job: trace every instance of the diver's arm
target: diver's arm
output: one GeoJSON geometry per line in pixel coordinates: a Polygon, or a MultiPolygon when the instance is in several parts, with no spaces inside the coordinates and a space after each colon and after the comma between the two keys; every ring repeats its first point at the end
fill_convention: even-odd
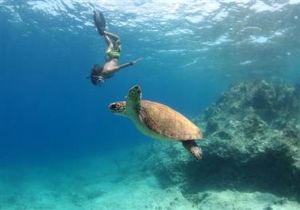
{"type": "Polygon", "coordinates": [[[139,61],[143,59],[144,58],[139,58],[133,61],[127,62],[129,63],[122,64],[118,66],[117,66],[115,71],[117,71],[123,68],[134,65],[135,64],[139,61]]]}
{"type": "Polygon", "coordinates": [[[130,61],[130,62],[116,66],[116,67],[109,70],[110,72],[114,73],[122,69],[123,68],[125,68],[134,64],[135,62],[134,61],[130,61]]]}
{"type": "Polygon", "coordinates": [[[133,61],[131,61],[127,63],[119,65],[116,67],[112,69],[109,70],[114,73],[118,71],[123,68],[125,68],[129,66],[131,66],[135,64],[139,61],[143,59],[144,58],[139,58],[133,61]]]}
{"type": "Polygon", "coordinates": [[[119,65],[118,68],[119,69],[125,68],[126,67],[131,66],[137,62],[134,61],[130,61],[130,62],[123,64],[119,65]]]}

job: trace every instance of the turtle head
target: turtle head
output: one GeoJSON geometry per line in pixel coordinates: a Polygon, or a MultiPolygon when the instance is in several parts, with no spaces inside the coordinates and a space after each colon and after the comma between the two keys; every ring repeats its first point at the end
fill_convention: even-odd
{"type": "Polygon", "coordinates": [[[126,114],[126,102],[124,101],[118,101],[120,102],[116,102],[109,104],[108,109],[109,107],[109,109],[113,114],[125,116],[126,114]]]}
{"type": "Polygon", "coordinates": [[[136,115],[139,111],[140,107],[141,93],[141,89],[138,85],[134,85],[129,91],[126,101],[120,101],[109,104],[108,109],[114,114],[131,118],[136,116],[136,115]]]}

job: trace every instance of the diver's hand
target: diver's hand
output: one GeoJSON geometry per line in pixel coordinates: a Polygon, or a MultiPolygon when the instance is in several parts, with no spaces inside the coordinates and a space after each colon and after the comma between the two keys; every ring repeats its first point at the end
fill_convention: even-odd
{"type": "Polygon", "coordinates": [[[144,58],[139,58],[133,61],[129,62],[130,64],[131,65],[135,64],[139,61],[143,59],[144,58]]]}

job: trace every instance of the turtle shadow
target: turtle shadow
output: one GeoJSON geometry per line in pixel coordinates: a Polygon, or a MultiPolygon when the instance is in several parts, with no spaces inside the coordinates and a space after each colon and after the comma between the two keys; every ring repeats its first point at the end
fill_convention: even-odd
{"type": "Polygon", "coordinates": [[[214,157],[207,157],[207,159],[199,163],[192,161],[187,164],[183,174],[185,181],[181,187],[182,193],[187,195],[196,193],[200,191],[211,190],[227,190],[225,189],[237,190],[243,192],[255,192],[253,191],[267,192],[279,196],[287,197],[291,199],[300,201],[300,171],[296,171],[292,166],[291,159],[288,159],[282,152],[276,153],[270,151],[265,153],[264,155],[254,160],[241,164],[237,164],[234,160],[228,159],[222,159],[214,157]]]}
{"type": "Polygon", "coordinates": [[[279,152],[269,151],[258,158],[247,162],[248,163],[237,163],[237,161],[232,159],[223,159],[219,157],[207,155],[202,161],[191,161],[183,163],[175,167],[175,173],[180,174],[180,179],[172,179],[172,177],[166,175],[165,173],[157,174],[157,177],[162,187],[168,187],[172,185],[179,185],[182,193],[187,198],[200,192],[211,190],[219,191],[226,190],[236,190],[242,192],[267,192],[281,197],[285,197],[294,200],[300,201],[300,171],[295,171],[295,169],[292,165],[292,160],[288,158],[283,152],[279,152]]]}

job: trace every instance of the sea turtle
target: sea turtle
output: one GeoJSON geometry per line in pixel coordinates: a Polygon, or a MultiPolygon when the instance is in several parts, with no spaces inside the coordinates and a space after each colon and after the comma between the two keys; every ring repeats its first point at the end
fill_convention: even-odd
{"type": "Polygon", "coordinates": [[[127,101],[121,101],[112,103],[109,105],[109,109],[112,113],[130,118],[134,123],[139,130],[144,134],[153,138],[164,140],[181,141],[183,145],[187,150],[191,152],[194,157],[198,160],[202,158],[202,152],[200,148],[196,143],[195,140],[202,138],[202,134],[199,128],[184,116],[176,111],[165,105],[147,100],[141,100],[141,96],[142,92],[140,87],[137,84],[130,89],[127,97],[127,101]]]}

